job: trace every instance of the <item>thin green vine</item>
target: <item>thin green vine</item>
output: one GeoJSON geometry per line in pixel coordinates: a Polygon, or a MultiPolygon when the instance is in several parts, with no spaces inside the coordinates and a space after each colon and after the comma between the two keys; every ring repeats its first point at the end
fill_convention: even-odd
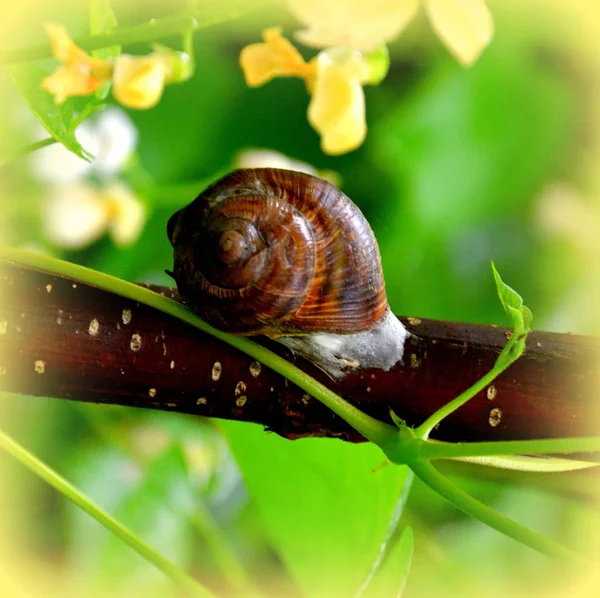
{"type": "Polygon", "coordinates": [[[573,552],[551,539],[541,535],[517,523],[472,497],[464,491],[457,487],[438,471],[431,463],[423,462],[412,463],[411,468],[417,477],[432,489],[461,510],[496,530],[537,551],[550,557],[565,559],[569,562],[584,563],[583,559],[573,552]]]}
{"type": "Polygon", "coordinates": [[[126,527],[115,519],[47,465],[20,445],[0,429],[0,447],[43,480],[58,491],[84,511],[93,517],[107,529],[120,538],[134,550],[168,577],[188,595],[197,598],[216,598],[214,594],[188,575],[180,568],[166,559],[143,541],[126,527]]]}
{"type": "Polygon", "coordinates": [[[1,168],[37,150],[48,146],[57,143],[57,140],[52,137],[49,137],[26,145],[12,152],[10,155],[0,158],[0,168],[1,168]]]}
{"type": "MultiPolygon", "coordinates": [[[[138,25],[127,27],[120,27],[109,33],[94,35],[81,36],[74,39],[76,45],[87,51],[98,50],[106,47],[137,43],[150,42],[172,35],[180,34],[184,35],[191,30],[198,30],[208,28],[230,20],[237,19],[246,12],[255,8],[258,3],[251,0],[229,0],[218,3],[214,2],[198,6],[195,10],[157,19],[138,25]]],[[[49,42],[27,48],[5,51],[0,53],[0,65],[10,65],[24,62],[28,62],[52,57],[52,51],[49,42]]]]}

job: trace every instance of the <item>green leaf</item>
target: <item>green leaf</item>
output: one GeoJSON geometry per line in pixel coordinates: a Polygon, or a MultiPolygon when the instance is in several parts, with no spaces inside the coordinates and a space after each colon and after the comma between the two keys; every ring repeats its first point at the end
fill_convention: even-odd
{"type": "Polygon", "coordinates": [[[381,462],[381,451],[372,444],[353,445],[333,439],[304,439],[293,442],[274,435],[267,435],[259,426],[223,421],[234,455],[240,467],[249,492],[256,505],[264,530],[286,566],[306,595],[319,596],[351,596],[358,590],[376,559],[408,474],[407,467],[390,467],[373,471],[381,462]]]}
{"type": "Polygon", "coordinates": [[[532,318],[533,318],[531,311],[524,305],[522,297],[502,280],[493,262],[492,261],[491,265],[499,297],[503,307],[511,319],[514,330],[514,334],[518,335],[527,334],[531,329],[532,318]]]}
{"type": "MultiPolygon", "coordinates": [[[[99,35],[111,32],[111,30],[117,27],[118,23],[116,17],[112,8],[110,0],[90,0],[89,10],[90,12],[90,33],[93,35],[99,35]]],[[[120,55],[121,49],[120,45],[116,45],[92,51],[93,56],[103,59],[115,58],[120,55]]]]}
{"type": "Polygon", "coordinates": [[[31,110],[51,136],[82,159],[88,160],[92,157],[80,144],[75,137],[73,124],[74,118],[72,105],[68,102],[57,106],[51,95],[40,87],[42,79],[49,74],[36,64],[24,64],[9,68],[10,75],[17,89],[21,94],[31,110]]]}
{"type": "Polygon", "coordinates": [[[400,598],[404,590],[410,569],[414,550],[414,541],[412,527],[406,527],[400,537],[392,547],[381,569],[369,585],[367,590],[360,598],[379,598],[385,596],[400,598]]]}

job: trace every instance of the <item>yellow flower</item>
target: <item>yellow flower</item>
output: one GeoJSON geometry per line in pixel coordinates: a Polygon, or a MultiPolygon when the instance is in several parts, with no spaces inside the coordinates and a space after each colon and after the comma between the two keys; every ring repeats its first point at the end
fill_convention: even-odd
{"type": "Polygon", "coordinates": [[[306,79],[314,74],[314,66],[305,62],[302,56],[294,46],[281,35],[282,28],[275,27],[267,29],[263,32],[264,43],[255,43],[243,48],[240,55],[240,62],[247,84],[252,87],[261,86],[275,77],[289,77],[294,76],[306,79]]]}
{"type": "Polygon", "coordinates": [[[57,104],[61,104],[71,96],[82,96],[91,95],[106,81],[110,79],[112,68],[106,61],[93,58],[75,45],[62,25],[49,23],[45,26],[48,33],[53,54],[63,65],[50,75],[44,78],[41,87],[53,95],[57,104]]]}
{"type": "Polygon", "coordinates": [[[365,106],[362,84],[372,82],[372,71],[370,63],[360,51],[343,48],[332,48],[319,54],[307,64],[291,43],[282,37],[280,28],[271,28],[263,33],[264,43],[253,44],[243,49],[239,59],[248,86],[260,86],[275,77],[295,76],[304,79],[312,98],[308,110],[308,121],[321,136],[321,144],[324,152],[332,155],[341,154],[357,148],[364,140],[366,133],[365,106]]]}
{"type": "Polygon", "coordinates": [[[165,84],[177,81],[184,81],[192,75],[191,63],[188,54],[171,50],[157,45],[154,52],[146,56],[134,56],[123,54],[114,59],[103,60],[91,57],[74,43],[62,25],[47,24],[46,28],[50,37],[53,54],[63,65],[57,68],[55,72],[43,79],[41,86],[54,96],[56,103],[62,103],[71,96],[81,96],[92,95],[104,82],[112,80],[113,85],[112,90],[115,99],[128,108],[143,109],[153,107],[161,98],[165,84]]]}
{"type": "Polygon", "coordinates": [[[364,95],[361,83],[367,80],[366,63],[360,53],[353,52],[348,56],[333,50],[343,50],[342,47],[319,53],[316,59],[317,65],[317,75],[314,81],[312,100],[309,105],[308,114],[308,121],[321,136],[321,146],[324,152],[331,155],[338,155],[355,149],[363,143],[367,131],[364,95]]]}
{"type": "Polygon", "coordinates": [[[112,93],[116,100],[126,107],[140,109],[150,108],[157,104],[162,95],[166,76],[166,66],[164,61],[152,55],[145,57],[122,55],[116,59],[114,68],[112,93]]]}
{"type": "Polygon", "coordinates": [[[189,55],[183,52],[177,52],[163,46],[155,45],[155,51],[147,56],[134,56],[123,54],[115,59],[112,94],[123,105],[130,108],[141,109],[150,108],[157,104],[162,95],[165,84],[175,82],[186,81],[192,74],[192,67],[189,55]]]}
{"type": "Polygon", "coordinates": [[[296,33],[298,39],[310,47],[323,48],[335,46],[346,46],[368,51],[397,37],[413,19],[418,9],[422,5],[434,30],[442,41],[463,65],[472,65],[493,37],[493,20],[484,0],[368,0],[287,0],[289,9],[307,28],[296,33]]]}

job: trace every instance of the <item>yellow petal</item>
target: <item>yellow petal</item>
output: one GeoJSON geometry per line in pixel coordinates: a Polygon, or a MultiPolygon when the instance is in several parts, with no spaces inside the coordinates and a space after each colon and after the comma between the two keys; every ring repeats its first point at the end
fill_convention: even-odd
{"type": "Polygon", "coordinates": [[[296,33],[295,37],[303,43],[311,47],[324,48],[335,46],[346,46],[365,51],[371,51],[381,44],[396,38],[412,20],[418,8],[420,0],[287,0],[288,8],[307,28],[296,33]]]}
{"type": "Polygon", "coordinates": [[[331,155],[339,155],[355,149],[362,144],[366,135],[366,127],[364,94],[360,83],[357,78],[349,76],[325,55],[319,55],[317,74],[314,83],[313,95],[308,111],[308,119],[310,123],[321,136],[321,147],[324,152],[331,155]]]}
{"type": "Polygon", "coordinates": [[[63,25],[54,23],[46,23],[45,28],[48,34],[53,55],[56,59],[65,64],[82,63],[90,66],[96,61],[73,42],[63,25]]]}
{"type": "Polygon", "coordinates": [[[144,109],[152,107],[157,104],[162,95],[165,81],[166,71],[165,61],[159,55],[153,55],[141,57],[126,55],[120,55],[115,61],[113,77],[113,84],[112,93],[116,100],[126,107],[138,109],[144,109]]]}
{"type": "Polygon", "coordinates": [[[75,96],[85,96],[90,95],[103,84],[106,78],[94,76],[88,67],[84,65],[74,64],[69,66],[63,66],[59,67],[50,75],[44,78],[41,83],[41,87],[53,95],[56,103],[60,104],[70,97],[75,96]]]}
{"type": "Polygon", "coordinates": [[[115,183],[106,188],[102,193],[104,199],[107,203],[110,215],[109,233],[115,244],[119,246],[126,246],[136,241],[141,233],[146,219],[146,210],[139,198],[132,193],[128,188],[121,184],[115,183]]]}
{"type": "Polygon", "coordinates": [[[424,0],[427,13],[432,26],[441,40],[462,64],[466,66],[472,65],[492,39],[494,31],[494,25],[492,16],[487,7],[484,0],[424,0]]]}
{"type": "Polygon", "coordinates": [[[253,87],[260,86],[278,76],[296,76],[305,78],[312,73],[313,67],[306,63],[302,56],[294,46],[285,38],[281,34],[281,28],[270,28],[263,32],[264,43],[255,43],[243,48],[240,54],[240,64],[247,84],[253,87]]]}

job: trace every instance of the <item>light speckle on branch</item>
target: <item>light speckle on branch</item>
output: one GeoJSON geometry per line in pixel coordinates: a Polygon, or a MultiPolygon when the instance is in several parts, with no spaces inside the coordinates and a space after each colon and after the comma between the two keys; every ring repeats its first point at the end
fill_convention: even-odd
{"type": "Polygon", "coordinates": [[[212,380],[215,381],[215,382],[219,380],[222,372],[222,367],[221,363],[217,361],[213,365],[211,373],[212,380]]]}
{"type": "Polygon", "coordinates": [[[142,338],[140,334],[136,333],[132,335],[130,342],[130,347],[131,351],[136,352],[140,350],[142,345],[142,338]]]}
{"type": "Polygon", "coordinates": [[[97,336],[99,332],[100,325],[98,320],[95,318],[91,320],[91,321],[88,328],[88,332],[90,336],[97,336]]]}
{"type": "Polygon", "coordinates": [[[45,373],[46,363],[44,360],[36,360],[34,363],[34,369],[36,373],[41,374],[45,373]]]}
{"type": "Polygon", "coordinates": [[[500,424],[502,417],[502,411],[498,408],[494,408],[490,411],[488,421],[490,426],[492,427],[496,427],[500,424]]]}

